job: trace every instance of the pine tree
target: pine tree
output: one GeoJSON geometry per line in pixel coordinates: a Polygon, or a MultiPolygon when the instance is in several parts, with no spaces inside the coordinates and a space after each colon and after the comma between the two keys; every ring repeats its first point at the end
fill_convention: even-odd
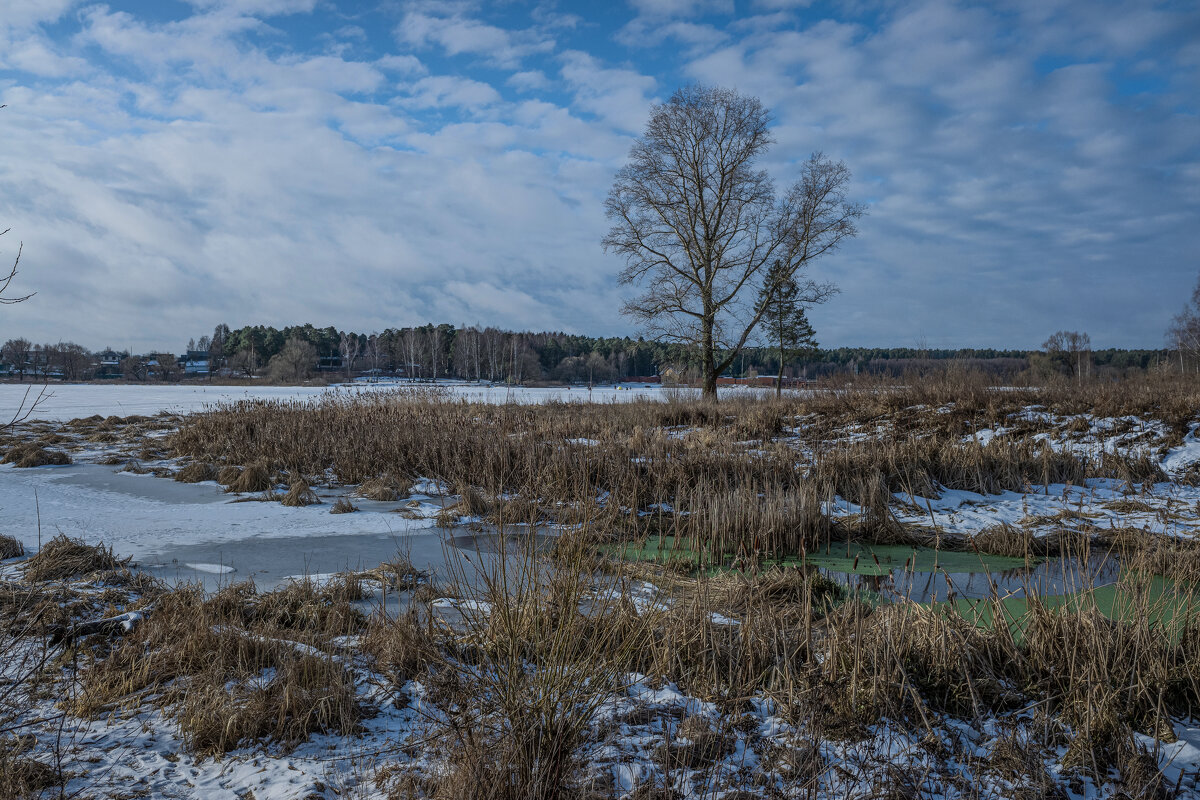
{"type": "Polygon", "coordinates": [[[781,395],[785,363],[802,354],[815,351],[818,347],[814,331],[807,319],[801,296],[801,287],[782,263],[777,261],[769,270],[759,297],[760,306],[763,310],[762,321],[769,342],[777,351],[779,362],[776,390],[777,397],[781,395]]]}

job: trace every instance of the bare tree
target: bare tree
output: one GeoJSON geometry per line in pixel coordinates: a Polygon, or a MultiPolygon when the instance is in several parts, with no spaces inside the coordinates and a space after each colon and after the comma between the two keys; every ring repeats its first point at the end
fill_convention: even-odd
{"type": "Polygon", "coordinates": [[[1091,365],[1091,347],[1090,336],[1086,333],[1071,331],[1056,331],[1043,344],[1043,348],[1052,361],[1061,365],[1068,374],[1072,374],[1080,381],[1088,372],[1091,365]]]}
{"type": "Polygon", "coordinates": [[[603,241],[605,248],[624,257],[626,266],[620,275],[621,283],[641,285],[643,292],[623,308],[653,337],[700,347],[704,396],[715,400],[717,376],[730,366],[762,317],[764,305],[756,302],[770,264],[779,261],[783,274],[795,279],[815,260],[857,234],[856,222],[866,208],[845,198],[851,173],[842,162],[833,162],[817,152],[804,164],[800,178],[778,199],[770,175],[754,166],[773,142],[769,133],[770,114],[758,99],[720,88],[693,86],[678,90],[667,103],[653,108],[645,133],[632,147],[629,163],[619,171],[604,207],[614,224],[603,241]]]}
{"type": "Polygon", "coordinates": [[[354,360],[358,357],[360,350],[360,341],[357,335],[348,332],[340,334],[339,347],[339,352],[345,372],[347,381],[351,380],[351,374],[354,360]]]}
{"type": "MultiPolygon", "coordinates": [[[[46,388],[42,388],[34,398],[30,401],[30,392],[26,391],[20,403],[4,427],[10,430],[18,424],[29,419],[36,410],[52,396],[46,388]]],[[[11,268],[7,274],[0,274],[0,305],[10,305],[23,302],[31,298],[35,293],[23,295],[8,295],[13,281],[17,275],[24,244],[18,242],[18,249],[11,268]]],[[[21,339],[8,341],[5,346],[6,351],[11,344],[24,343],[24,348],[21,352],[10,351],[4,354],[7,358],[13,358],[22,382],[30,349],[28,341],[21,339]],[[15,356],[19,356],[19,360],[15,356]]],[[[0,236],[7,234],[11,229],[0,230],[0,236]]]]}
{"type": "Polygon", "coordinates": [[[24,376],[28,368],[28,362],[32,347],[31,341],[23,338],[7,340],[0,349],[0,357],[7,362],[17,371],[21,381],[25,380],[24,376]]]}
{"type": "Polygon", "coordinates": [[[418,359],[421,354],[420,336],[416,329],[411,327],[403,329],[399,337],[400,348],[404,364],[404,377],[411,379],[419,377],[420,365],[418,359]]]}
{"type": "Polygon", "coordinates": [[[490,327],[484,330],[484,346],[488,366],[489,382],[495,383],[502,374],[504,342],[505,334],[497,329],[490,327]]]}
{"type": "Polygon", "coordinates": [[[1167,339],[1170,346],[1177,351],[1180,363],[1181,372],[1186,374],[1186,364],[1188,360],[1192,361],[1194,366],[1200,363],[1200,280],[1199,278],[1189,304],[1178,314],[1173,319],[1167,331],[1167,339]]]}
{"type": "Polygon", "coordinates": [[[610,364],[605,358],[598,353],[593,351],[586,358],[585,365],[588,375],[588,387],[590,391],[598,377],[602,381],[612,380],[614,374],[610,364]]]}
{"type": "Polygon", "coordinates": [[[377,377],[382,353],[382,346],[378,334],[372,332],[367,339],[364,354],[371,366],[372,373],[373,377],[377,377]]]}
{"type": "Polygon", "coordinates": [[[145,381],[147,377],[147,364],[145,359],[139,356],[131,356],[126,357],[121,360],[120,365],[123,377],[127,380],[136,381],[145,381]]]}
{"type": "Polygon", "coordinates": [[[437,325],[429,324],[426,329],[426,334],[428,339],[427,344],[430,355],[431,367],[431,376],[435,382],[439,376],[439,358],[441,354],[443,346],[443,333],[441,327],[437,325]]]}
{"type": "Polygon", "coordinates": [[[298,383],[310,377],[318,361],[317,349],[310,342],[298,337],[290,337],[278,354],[272,357],[267,366],[268,374],[271,380],[283,383],[298,383]]]}
{"type": "Polygon", "coordinates": [[[228,366],[235,374],[239,374],[248,378],[253,378],[255,371],[260,367],[260,360],[252,341],[251,344],[247,349],[237,351],[233,356],[228,359],[228,366]]]}
{"type": "Polygon", "coordinates": [[[183,374],[183,369],[175,355],[168,352],[152,354],[152,358],[156,363],[155,373],[159,380],[165,382],[173,382],[179,379],[183,374]]]}
{"type": "Polygon", "coordinates": [[[62,372],[63,380],[74,381],[85,378],[92,361],[91,353],[84,347],[72,342],[60,342],[54,349],[54,358],[62,372]]]}

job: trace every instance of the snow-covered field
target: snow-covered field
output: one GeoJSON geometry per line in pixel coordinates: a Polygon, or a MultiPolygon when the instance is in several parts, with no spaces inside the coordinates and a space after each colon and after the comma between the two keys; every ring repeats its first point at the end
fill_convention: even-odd
{"type": "MultiPolygon", "coordinates": [[[[47,384],[47,396],[39,404],[34,418],[61,421],[98,414],[102,416],[154,415],[160,412],[185,413],[202,410],[212,404],[241,400],[266,399],[305,400],[319,397],[329,392],[385,392],[408,388],[428,389],[434,387],[454,397],[489,403],[540,403],[552,401],[626,402],[637,398],[662,399],[663,387],[646,384],[624,384],[617,386],[537,388],[450,382],[412,384],[401,382],[355,383],[329,387],[271,386],[238,387],[185,384],[152,385],[47,384]]],[[[41,385],[0,383],[0,423],[7,422],[21,405],[37,397],[41,385]]]]}

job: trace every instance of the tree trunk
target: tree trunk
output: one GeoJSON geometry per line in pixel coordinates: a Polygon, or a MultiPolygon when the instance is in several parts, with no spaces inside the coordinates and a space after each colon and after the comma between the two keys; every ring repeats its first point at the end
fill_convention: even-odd
{"type": "Polygon", "coordinates": [[[782,391],[782,384],[784,373],[784,335],[782,315],[780,313],[779,344],[779,367],[776,386],[776,397],[781,399],[782,391]]]}
{"type": "Polygon", "coordinates": [[[711,318],[705,318],[702,323],[702,352],[704,364],[702,399],[717,403],[717,377],[714,339],[713,332],[713,322],[711,318]]]}

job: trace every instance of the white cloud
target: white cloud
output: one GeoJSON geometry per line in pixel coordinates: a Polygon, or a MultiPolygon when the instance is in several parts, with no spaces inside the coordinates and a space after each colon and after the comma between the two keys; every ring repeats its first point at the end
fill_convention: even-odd
{"type": "Polygon", "coordinates": [[[410,96],[405,104],[418,108],[460,107],[470,110],[476,110],[498,102],[501,98],[499,93],[489,84],[471,79],[454,76],[430,76],[421,79],[405,87],[410,96]]]}
{"type": "Polygon", "coordinates": [[[37,24],[57,21],[70,9],[79,4],[80,0],[6,0],[3,13],[0,17],[0,26],[12,29],[23,29],[37,24]]]}
{"type": "Polygon", "coordinates": [[[86,60],[76,57],[59,55],[46,40],[36,37],[29,37],[14,42],[0,53],[0,68],[7,68],[46,77],[61,78],[81,76],[90,71],[86,60]]]}
{"type": "Polygon", "coordinates": [[[399,40],[415,47],[435,43],[449,56],[464,54],[480,56],[501,67],[515,67],[529,54],[551,52],[554,48],[554,40],[532,29],[520,31],[504,29],[464,16],[438,16],[416,12],[406,14],[396,31],[399,40]]]}
{"type": "Polygon", "coordinates": [[[569,51],[561,55],[561,75],[574,92],[574,106],[597,116],[606,123],[626,132],[640,132],[644,125],[657,83],[653,77],[644,75],[632,69],[606,67],[591,55],[578,51],[569,51]]]}
{"type": "Polygon", "coordinates": [[[629,3],[639,14],[652,17],[688,17],[706,13],[732,14],[734,10],[733,0],[629,0],[629,3]]]}
{"type": "Polygon", "coordinates": [[[518,72],[513,74],[506,80],[506,84],[521,92],[527,92],[539,90],[544,90],[550,87],[550,82],[547,78],[544,73],[539,70],[530,70],[518,72]]]}
{"type": "Polygon", "coordinates": [[[408,54],[399,55],[389,54],[378,59],[375,63],[379,68],[403,74],[424,74],[429,71],[422,62],[415,56],[408,54]]]}
{"type": "Polygon", "coordinates": [[[311,13],[317,5],[320,0],[185,0],[192,6],[201,10],[215,10],[228,11],[243,15],[268,17],[272,16],[311,13]]]}

